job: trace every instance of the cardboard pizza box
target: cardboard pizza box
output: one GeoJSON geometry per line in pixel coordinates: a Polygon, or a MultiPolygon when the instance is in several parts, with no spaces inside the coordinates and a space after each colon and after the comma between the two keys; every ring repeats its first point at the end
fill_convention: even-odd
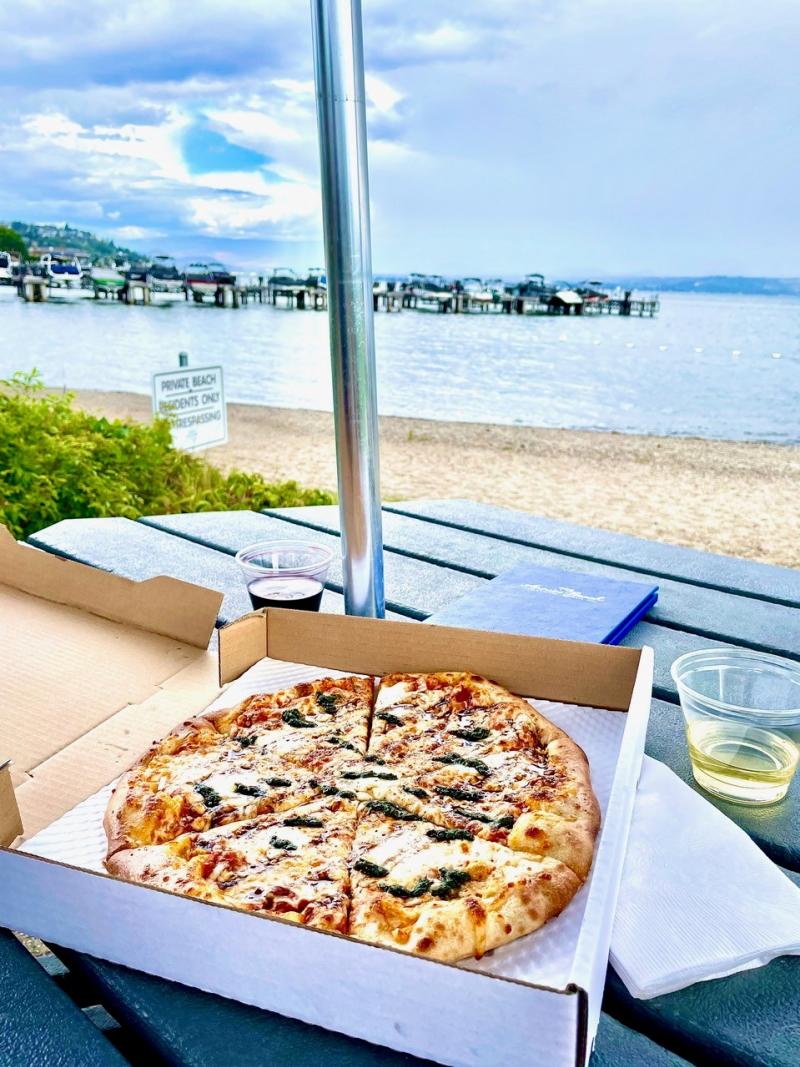
{"type": "MultiPolygon", "coordinates": [[[[454,1067],[496,1067],[500,1047],[504,1061],[534,1067],[569,1067],[586,1063],[599,1017],[615,904],[645,739],[652,687],[652,651],[273,609],[245,616],[220,630],[218,656],[206,650],[221,599],[219,594],[164,577],[138,583],[22,546],[0,529],[0,605],[5,643],[0,730],[0,923],[55,943],[454,1067]],[[613,720],[616,738],[599,843],[590,879],[579,895],[563,976],[556,985],[537,979],[536,961],[526,963],[524,946],[501,968],[499,955],[463,965],[443,964],[325,932],[114,879],[87,866],[24,851],[34,837],[69,835],[59,856],[74,854],[76,818],[149,744],[182,720],[200,711],[267,656],[266,661],[365,674],[456,669],[487,675],[514,692],[613,720]]],[[[552,945],[558,946],[561,916],[543,929],[552,945]]]]}

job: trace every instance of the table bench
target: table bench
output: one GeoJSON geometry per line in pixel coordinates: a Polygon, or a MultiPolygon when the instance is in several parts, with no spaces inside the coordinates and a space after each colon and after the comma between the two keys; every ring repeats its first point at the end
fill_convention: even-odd
{"type": "MultiPolygon", "coordinates": [[[[698,647],[737,645],[800,659],[800,572],[648,541],[468,501],[423,501],[393,503],[383,508],[387,615],[420,621],[510,566],[525,562],[622,577],[657,579],[661,593],[657,606],[623,643],[652,645],[656,656],[655,692],[646,749],[694,786],[670,664],[681,653],[698,647]]],[[[421,1061],[75,953],[54,950],[61,961],[53,978],[7,935],[0,942],[0,1064],[166,1063],[180,1065],[296,1065],[416,1067],[421,1061]]],[[[627,1065],[732,1064],[747,1067],[796,1067],[800,1061],[800,958],[786,956],[762,968],[646,1001],[635,1001],[610,969],[592,1067],[627,1065]]],[[[273,537],[309,536],[339,550],[338,510],[331,506],[264,512],[226,512],[144,518],[67,520],[31,536],[32,545],[138,579],[164,573],[216,588],[225,594],[219,621],[234,619],[251,607],[232,556],[243,544],[273,537]]],[[[800,779],[780,805],[754,810],[715,801],[800,885],[800,779]]],[[[341,567],[333,565],[322,610],[342,612],[341,567]]]]}

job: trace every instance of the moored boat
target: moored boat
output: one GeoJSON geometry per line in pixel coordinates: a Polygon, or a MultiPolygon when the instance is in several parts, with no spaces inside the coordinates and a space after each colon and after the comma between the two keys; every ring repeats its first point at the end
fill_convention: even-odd
{"type": "Polygon", "coordinates": [[[235,277],[220,263],[213,261],[208,263],[191,263],[187,269],[185,278],[186,286],[199,295],[215,293],[220,286],[235,286],[235,277]]]}
{"type": "Polygon", "coordinates": [[[6,285],[10,286],[16,284],[20,259],[10,252],[0,251],[0,285],[6,285]]]}
{"type": "Polygon", "coordinates": [[[91,282],[95,291],[114,292],[121,290],[126,282],[125,275],[112,260],[106,259],[92,265],[91,282]]]}
{"type": "Polygon", "coordinates": [[[419,273],[411,273],[405,287],[413,292],[430,296],[436,295],[445,296],[451,295],[452,291],[452,287],[442,276],[436,275],[427,275],[419,273]]]}
{"type": "Polygon", "coordinates": [[[403,287],[414,300],[414,307],[420,305],[429,309],[433,306],[442,309],[448,307],[448,302],[452,302],[455,288],[440,275],[426,275],[419,273],[411,273],[403,287]]]}
{"type": "Polygon", "coordinates": [[[495,278],[493,279],[487,279],[484,284],[485,288],[491,295],[493,300],[497,301],[509,292],[502,278],[495,278]]]}
{"type": "Polygon", "coordinates": [[[316,289],[327,289],[327,280],[325,272],[323,268],[315,268],[311,267],[309,271],[304,283],[307,288],[316,289]]]}
{"type": "Polygon", "coordinates": [[[494,294],[491,288],[479,278],[475,277],[464,278],[459,284],[460,290],[474,302],[486,304],[492,303],[494,299],[494,294]]]}
{"type": "Polygon", "coordinates": [[[174,259],[166,255],[155,255],[148,268],[148,274],[151,287],[155,292],[178,293],[183,291],[185,280],[184,275],[178,269],[174,259]]]}
{"type": "Polygon", "coordinates": [[[590,305],[596,305],[608,302],[609,298],[609,294],[602,282],[591,280],[582,283],[574,289],[582,297],[585,304],[590,305]]]}
{"type": "Polygon", "coordinates": [[[273,290],[298,289],[302,288],[303,283],[294,270],[284,267],[278,267],[273,269],[268,280],[268,289],[273,290]]]}
{"type": "Polygon", "coordinates": [[[41,255],[38,264],[40,274],[48,279],[49,287],[66,288],[77,288],[81,286],[83,271],[77,256],[69,253],[46,252],[41,255]]]}
{"type": "Polygon", "coordinates": [[[552,287],[546,287],[544,275],[539,273],[530,273],[525,275],[524,279],[512,287],[513,294],[520,297],[533,296],[543,297],[547,295],[551,295],[556,290],[552,287]]]}

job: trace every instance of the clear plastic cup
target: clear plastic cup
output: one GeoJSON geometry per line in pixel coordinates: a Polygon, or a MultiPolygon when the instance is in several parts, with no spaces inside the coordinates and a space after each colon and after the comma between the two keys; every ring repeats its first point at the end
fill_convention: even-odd
{"type": "Polygon", "coordinates": [[[748,804],[771,804],[785,796],[798,764],[800,737],[800,665],[776,656],[742,649],[709,649],[689,653],[674,661],[671,672],[676,683],[685,721],[689,749],[695,780],[710,793],[728,800],[748,804]]]}
{"type": "Polygon", "coordinates": [[[279,607],[310,611],[319,610],[332,555],[329,549],[314,542],[299,540],[274,540],[256,543],[240,550],[235,557],[243,574],[253,606],[256,610],[263,607],[279,607]]]}

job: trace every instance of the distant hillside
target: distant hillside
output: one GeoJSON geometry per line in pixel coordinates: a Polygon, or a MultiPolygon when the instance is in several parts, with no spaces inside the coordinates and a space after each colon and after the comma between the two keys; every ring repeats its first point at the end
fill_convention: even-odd
{"type": "Polygon", "coordinates": [[[612,278],[612,282],[626,288],[660,292],[693,292],[711,294],[781,295],[794,296],[800,295],[800,278],[747,277],[743,276],[662,277],[654,276],[625,276],[612,278]]]}
{"type": "Polygon", "coordinates": [[[124,257],[132,263],[142,261],[147,258],[140,253],[117,245],[112,240],[99,237],[91,232],[78,229],[65,224],[61,226],[36,224],[16,221],[7,224],[23,238],[28,246],[47,249],[68,250],[75,253],[83,253],[94,259],[113,257],[124,257]]]}

